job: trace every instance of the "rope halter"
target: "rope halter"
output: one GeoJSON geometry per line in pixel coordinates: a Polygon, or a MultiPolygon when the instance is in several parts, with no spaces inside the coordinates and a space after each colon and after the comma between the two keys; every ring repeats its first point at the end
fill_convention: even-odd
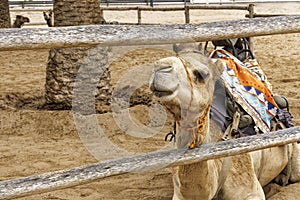
{"type": "MultiPolygon", "coordinates": [[[[199,116],[196,120],[196,122],[192,123],[192,125],[185,129],[192,132],[193,134],[193,138],[192,140],[188,145],[189,148],[194,148],[198,145],[202,144],[203,143],[206,136],[206,132],[204,130],[205,125],[207,121],[207,116],[209,115],[211,106],[211,103],[209,103],[206,107],[202,115],[199,116]]],[[[176,57],[180,60],[184,67],[189,83],[191,90],[191,98],[188,109],[189,110],[192,105],[192,102],[194,98],[193,85],[191,77],[186,64],[184,60],[178,56],[176,57]]]]}

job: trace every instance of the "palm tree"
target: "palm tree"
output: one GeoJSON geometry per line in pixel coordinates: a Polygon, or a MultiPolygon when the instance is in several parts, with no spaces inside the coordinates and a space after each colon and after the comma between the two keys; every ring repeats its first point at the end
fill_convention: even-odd
{"type": "Polygon", "coordinates": [[[0,3],[0,28],[10,28],[11,26],[9,10],[9,4],[8,0],[1,0],[0,3]]]}
{"type": "MultiPolygon", "coordinates": [[[[46,104],[52,109],[68,109],[72,108],[72,103],[74,109],[87,114],[94,113],[94,105],[96,105],[96,111],[100,113],[108,111],[112,91],[110,83],[110,74],[107,63],[107,53],[105,47],[93,47],[89,48],[83,47],[76,47],[78,48],[58,49],[51,49],[50,51],[46,74],[46,104]],[[73,97],[76,92],[76,98],[73,97]]],[[[54,0],[53,10],[54,14],[54,26],[70,26],[94,24],[101,24],[101,18],[99,0],[54,0]]]]}

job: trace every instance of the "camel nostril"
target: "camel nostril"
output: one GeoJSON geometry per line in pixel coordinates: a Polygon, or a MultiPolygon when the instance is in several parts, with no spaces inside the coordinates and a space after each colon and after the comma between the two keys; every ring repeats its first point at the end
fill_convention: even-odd
{"type": "Polygon", "coordinates": [[[158,72],[162,72],[167,73],[172,71],[173,69],[173,67],[171,66],[162,66],[154,71],[158,72]]]}

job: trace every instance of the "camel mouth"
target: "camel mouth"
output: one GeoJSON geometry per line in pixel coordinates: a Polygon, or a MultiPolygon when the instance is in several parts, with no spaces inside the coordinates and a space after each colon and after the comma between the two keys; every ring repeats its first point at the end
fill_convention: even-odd
{"type": "Polygon", "coordinates": [[[155,88],[151,88],[151,89],[156,97],[163,101],[169,101],[175,98],[176,97],[178,92],[177,89],[178,85],[175,90],[174,88],[171,90],[160,90],[155,88]]]}
{"type": "Polygon", "coordinates": [[[179,84],[177,81],[170,79],[169,75],[165,74],[156,73],[152,78],[152,79],[150,83],[150,89],[154,94],[155,96],[161,100],[163,100],[167,101],[172,99],[176,96],[178,92],[179,84]]]}
{"type": "Polygon", "coordinates": [[[161,91],[155,90],[153,91],[155,96],[159,97],[159,98],[172,95],[174,93],[171,91],[161,91]]]}

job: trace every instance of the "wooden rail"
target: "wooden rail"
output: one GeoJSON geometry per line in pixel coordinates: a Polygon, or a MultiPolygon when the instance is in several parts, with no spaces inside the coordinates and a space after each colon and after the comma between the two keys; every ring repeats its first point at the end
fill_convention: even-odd
{"type": "Polygon", "coordinates": [[[7,50],[38,49],[63,48],[81,46],[92,46],[96,45],[115,46],[169,44],[184,42],[199,42],[233,38],[259,36],[277,34],[297,33],[300,32],[300,15],[296,16],[287,16],[264,18],[247,19],[231,21],[215,22],[199,24],[167,25],[144,25],[134,26],[126,25],[122,26],[114,25],[106,25],[108,26],[99,25],[64,27],[31,29],[31,28],[14,29],[0,29],[0,51],[7,50]]]}
{"type": "Polygon", "coordinates": [[[251,15],[247,14],[246,13],[245,17],[250,18],[264,17],[269,17],[284,16],[289,16],[286,14],[262,14],[254,13],[252,17],[249,16],[251,15]]]}
{"type": "Polygon", "coordinates": [[[26,6],[30,5],[31,7],[36,6],[52,6],[53,4],[53,2],[51,1],[11,1],[10,0],[9,5],[13,6],[16,5],[20,5],[24,10],[25,6],[26,6]]]}
{"type": "Polygon", "coordinates": [[[232,156],[244,153],[263,149],[300,141],[300,126],[279,131],[241,138],[233,140],[224,141],[216,143],[204,144],[198,148],[192,149],[179,149],[145,154],[132,157],[124,158],[113,160],[105,161],[89,165],[66,170],[57,171],[49,173],[11,180],[4,181],[0,182],[0,199],[8,199],[61,189],[90,182],[102,178],[116,175],[152,171],[155,169],[160,169],[163,167],[169,167],[194,163],[211,159],[215,159],[228,156],[232,156]]]}
{"type": "Polygon", "coordinates": [[[153,7],[133,6],[113,7],[101,7],[101,12],[103,16],[103,11],[125,11],[136,10],[137,12],[138,24],[142,24],[142,11],[152,11],[150,12],[156,11],[160,11],[164,12],[169,11],[184,11],[185,19],[185,23],[190,23],[190,10],[194,10],[198,9],[203,10],[245,10],[249,11],[249,15],[252,15],[253,10],[252,11],[251,7],[253,8],[254,4],[249,4],[249,6],[233,5],[187,5],[183,7],[153,7]]]}
{"type": "MultiPolygon", "coordinates": [[[[190,10],[244,10],[249,11],[249,15],[251,16],[253,11],[252,9],[254,5],[252,4],[248,4],[250,5],[191,5],[166,7],[166,6],[153,7],[143,6],[124,6],[104,7],[100,7],[101,12],[103,17],[103,12],[106,11],[137,11],[137,24],[142,24],[142,11],[144,12],[146,11],[151,12],[158,11],[162,12],[179,11],[184,11],[185,19],[185,23],[190,23],[190,10]]],[[[43,11],[46,9],[44,8],[36,8],[32,9],[26,9],[25,11],[29,12],[30,11],[43,11]]],[[[24,9],[12,9],[12,11],[24,11],[24,9]]]]}

